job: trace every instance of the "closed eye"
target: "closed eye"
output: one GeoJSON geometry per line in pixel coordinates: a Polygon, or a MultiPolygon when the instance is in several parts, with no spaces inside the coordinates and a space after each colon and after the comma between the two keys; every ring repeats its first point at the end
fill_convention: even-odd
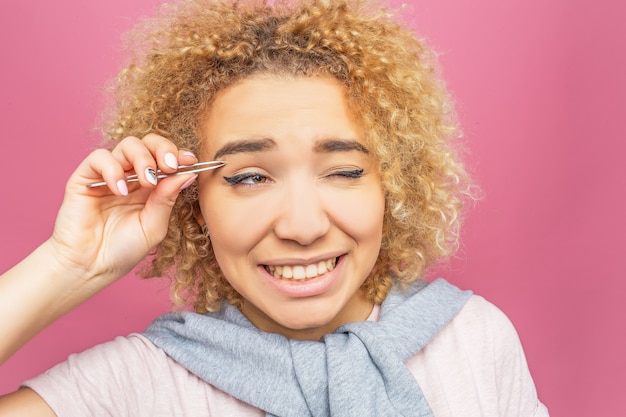
{"type": "Polygon", "coordinates": [[[362,177],[364,173],[364,169],[356,169],[352,170],[345,170],[333,172],[328,176],[333,176],[349,178],[360,178],[362,177]]]}

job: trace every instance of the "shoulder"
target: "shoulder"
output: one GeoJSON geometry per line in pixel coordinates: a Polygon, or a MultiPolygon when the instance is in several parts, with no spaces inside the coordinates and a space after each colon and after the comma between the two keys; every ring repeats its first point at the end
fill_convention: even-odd
{"type": "Polygon", "coordinates": [[[497,307],[480,296],[472,295],[459,312],[421,352],[416,355],[426,357],[445,355],[458,361],[463,357],[472,362],[475,370],[477,364],[480,368],[499,368],[500,357],[521,354],[521,345],[516,331],[513,325],[506,315],[497,307]]]}
{"type": "Polygon", "coordinates": [[[502,310],[480,296],[476,295],[472,295],[464,306],[450,323],[443,330],[437,337],[461,339],[471,344],[465,347],[470,348],[492,349],[504,350],[517,348],[520,344],[517,332],[509,319],[502,310]]]}
{"type": "Polygon", "coordinates": [[[538,401],[535,387],[529,372],[523,350],[517,332],[508,317],[498,308],[480,296],[473,295],[450,323],[423,349],[405,363],[418,381],[436,415],[447,416],[468,415],[539,416],[543,407],[538,401]]]}
{"type": "Polygon", "coordinates": [[[165,355],[144,338],[138,335],[132,335],[128,337],[118,337],[111,341],[97,345],[80,353],[71,354],[65,361],[23,384],[38,393],[53,409],[59,416],[76,414],[93,415],[105,411],[103,402],[109,402],[106,411],[114,414],[120,412],[141,398],[145,398],[145,404],[152,404],[154,394],[143,389],[151,385],[150,381],[157,380],[166,364],[165,355]]]}
{"type": "Polygon", "coordinates": [[[82,352],[69,355],[66,361],[59,364],[47,371],[39,377],[27,382],[36,381],[40,379],[52,378],[65,376],[96,383],[92,378],[96,378],[100,375],[113,373],[120,374],[132,374],[131,378],[140,378],[140,375],[158,373],[166,362],[165,354],[139,334],[133,334],[127,337],[117,337],[113,340],[95,346],[82,352]],[[132,369],[127,365],[132,363],[132,369]]]}
{"type": "Polygon", "coordinates": [[[199,379],[140,334],[133,334],[127,337],[118,337],[109,342],[98,345],[81,353],[70,355],[67,360],[23,384],[38,393],[51,406],[58,416],[87,415],[180,416],[203,416],[236,414],[241,415],[254,415],[255,410],[199,379]]]}

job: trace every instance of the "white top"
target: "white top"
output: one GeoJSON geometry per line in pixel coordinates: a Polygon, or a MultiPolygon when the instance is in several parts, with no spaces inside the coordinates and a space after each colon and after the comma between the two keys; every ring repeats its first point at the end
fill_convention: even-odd
{"type": "MultiPolygon", "coordinates": [[[[265,416],[264,412],[240,401],[210,385],[189,372],[141,335],[134,334],[127,337],[121,337],[78,354],[71,355],[67,361],[58,365],[41,375],[24,383],[43,397],[59,417],[74,416],[140,416],[153,417],[265,416]]],[[[547,409],[539,402],[517,333],[508,319],[499,309],[475,294],[451,322],[422,350],[407,361],[406,365],[417,380],[436,417],[476,417],[480,416],[501,417],[548,417],[547,409]]],[[[375,308],[369,320],[377,320],[379,308],[375,308]]]]}

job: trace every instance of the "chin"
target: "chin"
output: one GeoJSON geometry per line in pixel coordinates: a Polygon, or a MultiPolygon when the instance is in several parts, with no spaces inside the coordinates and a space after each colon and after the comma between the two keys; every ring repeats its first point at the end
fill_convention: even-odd
{"type": "Polygon", "coordinates": [[[321,333],[330,333],[336,328],[332,324],[336,317],[337,312],[331,312],[326,309],[321,312],[309,309],[309,310],[299,313],[283,314],[280,320],[276,320],[276,322],[286,329],[296,332],[301,332],[305,333],[310,332],[321,333]]]}
{"type": "Polygon", "coordinates": [[[281,325],[287,329],[292,330],[298,331],[313,330],[325,327],[329,325],[332,319],[324,320],[315,320],[307,319],[309,320],[288,321],[280,323],[281,325]]]}

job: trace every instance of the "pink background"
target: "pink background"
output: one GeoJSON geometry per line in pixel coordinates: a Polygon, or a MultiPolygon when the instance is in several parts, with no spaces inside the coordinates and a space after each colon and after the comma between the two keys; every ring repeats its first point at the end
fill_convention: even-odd
{"type": "MultiPolygon", "coordinates": [[[[626,156],[626,31],[621,21],[626,17],[626,2],[619,0],[532,0],[518,1],[480,0],[418,0],[410,2],[409,20],[440,53],[445,76],[455,97],[471,154],[471,166],[486,195],[468,217],[462,251],[442,274],[458,285],[471,288],[501,307],[515,323],[522,339],[541,399],[547,404],[553,416],[625,416],[626,342],[623,301],[626,288],[618,263],[626,248],[626,185],[623,162],[626,156]]],[[[56,1],[6,0],[0,1],[0,124],[2,132],[2,204],[0,210],[0,271],[11,267],[50,234],[67,176],[100,138],[94,129],[102,103],[101,86],[115,74],[120,61],[120,36],[138,16],[149,14],[160,0],[56,1]]],[[[166,281],[143,282],[131,276],[110,287],[42,333],[0,368],[0,392],[12,391],[23,380],[42,371],[70,354],[116,336],[142,330],[156,315],[168,309],[166,281]]]]}

